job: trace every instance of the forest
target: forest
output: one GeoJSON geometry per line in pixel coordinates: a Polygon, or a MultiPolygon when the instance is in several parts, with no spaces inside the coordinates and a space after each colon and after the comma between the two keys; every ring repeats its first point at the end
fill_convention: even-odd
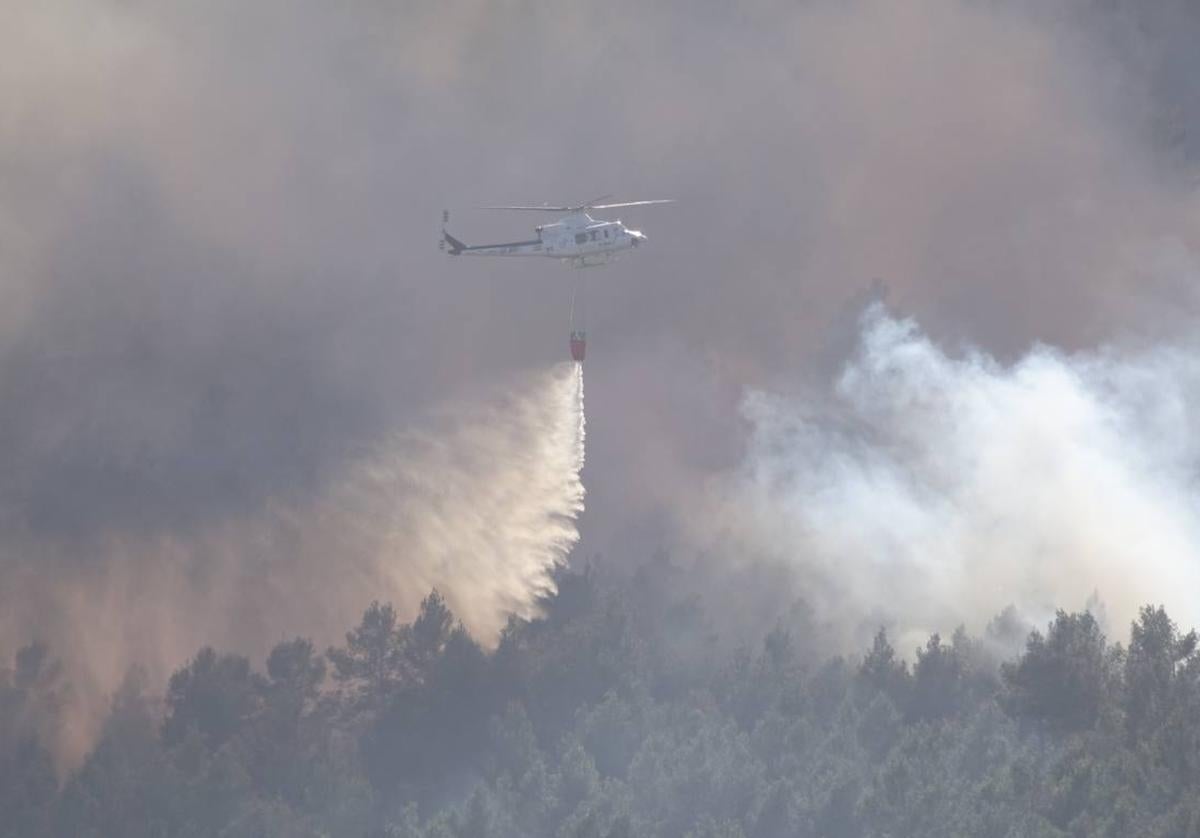
{"type": "Polygon", "coordinates": [[[210,648],[199,649],[163,686],[134,669],[114,698],[104,728],[83,764],[61,777],[48,747],[72,692],[50,648],[28,645],[0,672],[0,831],[3,838],[211,836],[361,836],[365,838],[716,838],[960,836],[1200,836],[1200,653],[1195,632],[1183,633],[1162,608],[1147,605],[1119,641],[1105,636],[1102,616],[1061,611],[1033,631],[1009,608],[976,637],[960,629],[948,638],[933,634],[917,649],[896,649],[883,627],[858,654],[834,655],[793,619],[751,643],[726,644],[700,600],[673,594],[653,565],[631,579],[603,578],[592,569],[558,573],[558,588],[536,620],[511,620],[493,651],[470,636],[435,590],[408,624],[387,604],[373,602],[340,646],[322,650],[303,637],[278,643],[262,663],[210,648]]]}

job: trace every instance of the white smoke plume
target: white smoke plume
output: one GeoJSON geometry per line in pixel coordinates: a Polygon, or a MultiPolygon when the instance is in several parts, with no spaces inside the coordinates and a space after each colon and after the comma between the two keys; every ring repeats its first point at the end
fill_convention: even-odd
{"type": "Polygon", "coordinates": [[[752,429],[744,467],[715,486],[709,536],[731,550],[780,560],[795,571],[810,607],[851,649],[882,624],[891,627],[907,651],[934,631],[947,632],[962,624],[975,631],[1010,603],[1039,621],[1056,607],[1081,608],[1096,593],[1119,631],[1142,604],[1163,604],[1184,626],[1198,623],[1200,579],[1200,439],[1200,346],[1184,344],[1123,351],[1113,348],[1069,355],[1040,345],[1010,365],[977,350],[954,355],[924,336],[912,320],[895,319],[876,304],[864,314],[861,345],[828,394],[795,397],[757,393],[745,400],[744,413],[752,429]]]}
{"type": "Polygon", "coordinates": [[[13,566],[0,597],[0,640],[16,646],[37,638],[63,659],[79,705],[57,749],[66,765],[82,756],[107,708],[107,699],[131,665],[145,665],[156,684],[204,644],[261,657],[277,641],[302,634],[322,644],[338,643],[371,600],[391,601],[407,617],[435,586],[481,643],[492,644],[510,615],[532,616],[541,597],[554,591],[552,573],[579,538],[575,522],[583,507],[584,422],[582,368],[564,364],[513,382],[484,399],[443,406],[417,427],[402,430],[352,463],[315,500],[276,504],[265,513],[219,524],[192,538],[111,536],[86,545],[61,545],[28,539],[5,546],[26,556],[13,566]],[[81,548],[102,554],[105,560],[75,567],[65,576],[61,557],[81,548]]]}

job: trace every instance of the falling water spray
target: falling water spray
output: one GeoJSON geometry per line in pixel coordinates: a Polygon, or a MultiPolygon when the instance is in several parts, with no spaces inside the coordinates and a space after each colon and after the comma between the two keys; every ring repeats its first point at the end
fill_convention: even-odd
{"type": "Polygon", "coordinates": [[[491,389],[445,405],[363,453],[309,501],[269,504],[262,510],[219,522],[192,536],[107,536],[88,546],[106,560],[68,578],[54,572],[57,544],[1,544],[45,560],[20,566],[20,582],[0,590],[0,661],[34,638],[46,642],[75,686],[76,702],[57,748],[60,765],[76,764],[93,742],[109,706],[109,697],[132,665],[141,665],[158,685],[203,644],[260,658],[280,639],[300,635],[323,645],[339,642],[372,600],[391,602],[407,618],[433,587],[443,594],[458,617],[484,645],[492,645],[510,616],[535,617],[542,598],[554,592],[553,571],[564,563],[579,537],[576,521],[583,509],[584,418],[582,365],[570,362],[516,376],[491,389]]]}

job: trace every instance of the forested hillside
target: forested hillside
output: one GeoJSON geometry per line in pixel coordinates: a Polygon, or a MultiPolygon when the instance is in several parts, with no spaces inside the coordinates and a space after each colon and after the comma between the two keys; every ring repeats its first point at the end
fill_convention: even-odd
{"type": "Polygon", "coordinates": [[[1200,657],[1194,633],[1182,634],[1164,611],[1148,606],[1120,643],[1106,637],[1092,614],[1059,612],[1050,624],[1029,634],[1012,660],[1000,659],[1019,623],[1012,611],[999,616],[981,636],[932,637],[919,649],[895,649],[882,629],[871,646],[847,658],[813,647],[812,639],[778,627],[751,648],[726,649],[697,601],[673,601],[643,578],[623,582],[565,573],[541,620],[511,622],[494,652],[486,651],[460,627],[439,594],[430,594],[413,623],[403,624],[387,604],[372,604],[342,646],[323,651],[304,638],[279,643],[264,662],[202,648],[162,686],[131,672],[88,759],[59,782],[46,743],[71,693],[54,663],[54,650],[31,646],[19,653],[0,681],[0,836],[387,836],[391,838],[516,838],[520,836],[751,838],[782,836],[1200,836],[1200,657]]]}

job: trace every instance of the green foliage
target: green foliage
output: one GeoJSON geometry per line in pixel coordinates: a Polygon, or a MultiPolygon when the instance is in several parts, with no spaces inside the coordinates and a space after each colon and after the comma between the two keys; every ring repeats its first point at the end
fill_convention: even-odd
{"type": "Polygon", "coordinates": [[[163,737],[168,744],[178,744],[191,732],[199,734],[210,749],[216,749],[232,738],[256,711],[260,700],[261,677],[253,673],[248,659],[234,655],[220,655],[210,648],[203,648],[189,665],[172,676],[168,685],[167,700],[168,713],[163,728],[163,737]]]}
{"type": "Polygon", "coordinates": [[[550,599],[543,619],[510,622],[496,651],[484,652],[434,591],[408,624],[390,606],[372,603],[343,646],[319,655],[307,639],[288,640],[272,649],[260,674],[246,658],[203,649],[171,678],[161,702],[141,671],[130,672],[86,761],[60,782],[50,753],[71,695],[48,649],[27,646],[0,677],[0,838],[55,836],[369,836],[375,838],[777,838],[784,836],[1011,838],[1015,836],[1200,836],[1200,657],[1195,634],[1182,634],[1161,608],[1145,608],[1131,628],[1129,650],[1109,646],[1092,614],[1059,612],[1045,630],[1028,633],[1022,652],[1001,666],[996,649],[1013,646],[1016,614],[1003,614],[978,641],[959,628],[949,643],[933,634],[906,663],[880,630],[855,664],[830,656],[780,624],[757,643],[719,655],[708,641],[695,647],[670,636],[680,625],[708,626],[691,598],[682,612],[588,573],[560,576],[564,600],[550,599]]]}
{"type": "Polygon", "coordinates": [[[442,788],[460,773],[474,770],[476,757],[486,739],[487,719],[501,706],[490,688],[491,662],[462,626],[456,623],[444,601],[435,591],[424,600],[415,621],[396,632],[399,653],[405,663],[405,676],[380,697],[381,708],[367,726],[360,743],[368,778],[378,791],[408,799],[440,800],[442,788]]]}
{"type": "Polygon", "coordinates": [[[1175,625],[1162,608],[1147,607],[1142,608],[1138,620],[1132,624],[1130,643],[1125,659],[1125,717],[1129,735],[1133,740],[1162,725],[1177,707],[1177,702],[1186,699],[1194,657],[1197,651],[1197,636],[1195,630],[1181,637],[1175,625]]]}
{"type": "Polygon", "coordinates": [[[61,713],[69,699],[69,689],[63,685],[61,668],[43,644],[33,643],[17,651],[12,669],[0,668],[0,838],[20,838],[50,834],[50,811],[57,797],[58,785],[50,750],[59,731],[61,713]]]}
{"type": "Polygon", "coordinates": [[[939,635],[935,633],[929,639],[924,649],[917,649],[913,672],[911,693],[908,703],[908,719],[916,721],[932,721],[948,718],[958,713],[964,704],[966,687],[966,665],[960,650],[943,644],[939,635]]]}
{"type": "Polygon", "coordinates": [[[1060,610],[1045,636],[1035,630],[1029,637],[1024,655],[1017,662],[1003,665],[1002,671],[1007,690],[1004,699],[1006,706],[1014,716],[1040,724],[1059,732],[1075,732],[1092,729],[1099,720],[1105,699],[1111,696],[1115,664],[1096,619],[1088,612],[1069,614],[1060,610]]]}
{"type": "Polygon", "coordinates": [[[865,656],[859,668],[858,677],[859,681],[868,693],[882,693],[898,704],[906,704],[911,686],[911,681],[906,663],[898,659],[884,629],[880,628],[873,640],[872,646],[865,656]]]}
{"type": "Polygon", "coordinates": [[[398,619],[393,606],[373,602],[365,612],[359,625],[347,633],[345,648],[332,648],[326,653],[334,668],[333,677],[339,686],[343,703],[349,710],[375,712],[384,706],[388,697],[403,680],[407,667],[403,635],[398,626],[398,619]]]}

